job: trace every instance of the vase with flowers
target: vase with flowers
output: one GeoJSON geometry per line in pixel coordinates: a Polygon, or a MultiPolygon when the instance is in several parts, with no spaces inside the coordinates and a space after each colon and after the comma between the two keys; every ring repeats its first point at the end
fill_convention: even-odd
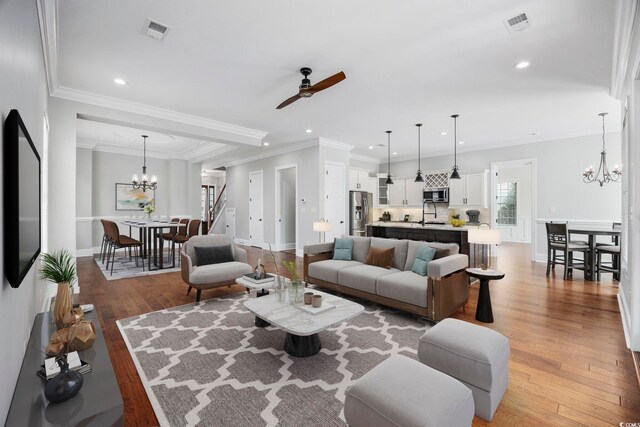
{"type": "Polygon", "coordinates": [[[68,249],[61,249],[50,253],[43,253],[41,259],[40,275],[42,280],[57,283],[58,287],[53,312],[53,317],[58,329],[64,328],[64,317],[72,312],[73,306],[71,289],[77,278],[77,273],[73,255],[68,249]]]}
{"type": "Polygon", "coordinates": [[[149,203],[150,204],[146,204],[143,209],[147,217],[147,220],[151,220],[151,217],[152,215],[155,211],[155,207],[153,204],[149,203]]]}
{"type": "Polygon", "coordinates": [[[303,299],[304,285],[298,272],[298,268],[297,264],[295,260],[281,262],[288,272],[291,280],[291,285],[289,289],[289,302],[292,304],[297,303],[301,303],[303,299]]]}

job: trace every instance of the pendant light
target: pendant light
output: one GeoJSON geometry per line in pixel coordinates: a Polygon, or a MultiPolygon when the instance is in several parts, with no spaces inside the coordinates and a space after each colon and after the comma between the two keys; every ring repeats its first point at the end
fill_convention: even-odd
{"type": "Polygon", "coordinates": [[[452,169],[452,173],[450,177],[450,179],[461,179],[461,177],[458,171],[457,160],[457,118],[460,116],[457,114],[455,114],[451,116],[454,120],[454,165],[452,169]]]}
{"type": "Polygon", "coordinates": [[[385,184],[389,185],[394,184],[394,183],[391,177],[390,162],[390,135],[392,132],[391,130],[387,130],[386,132],[388,136],[388,171],[387,178],[385,182],[385,184]]]}
{"type": "Polygon", "coordinates": [[[414,125],[418,128],[418,166],[417,175],[414,181],[415,182],[424,182],[424,180],[421,169],[420,165],[421,157],[421,142],[420,133],[422,124],[418,124],[414,125]]]}
{"type": "Polygon", "coordinates": [[[617,182],[622,174],[622,168],[618,165],[616,163],[610,173],[608,169],[606,160],[605,137],[605,117],[608,113],[605,112],[597,114],[602,117],[602,149],[600,159],[600,163],[597,171],[594,175],[594,169],[593,165],[589,166],[583,173],[583,181],[586,183],[598,182],[602,188],[604,183],[617,182]],[[602,171],[602,177],[599,176],[602,171]]]}
{"type": "Polygon", "coordinates": [[[141,135],[143,138],[143,161],[142,176],[142,180],[140,181],[136,173],[133,174],[132,179],[132,185],[134,189],[142,189],[143,193],[148,189],[155,190],[157,187],[157,183],[158,179],[154,174],[149,181],[146,171],[146,139],[149,137],[146,135],[141,135]]]}

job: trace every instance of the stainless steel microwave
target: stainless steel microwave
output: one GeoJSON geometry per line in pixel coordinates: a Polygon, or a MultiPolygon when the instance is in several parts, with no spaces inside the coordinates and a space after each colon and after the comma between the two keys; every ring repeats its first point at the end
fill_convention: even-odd
{"type": "Polygon", "coordinates": [[[449,203],[449,188],[443,188],[430,188],[423,190],[423,202],[444,203],[449,203]]]}

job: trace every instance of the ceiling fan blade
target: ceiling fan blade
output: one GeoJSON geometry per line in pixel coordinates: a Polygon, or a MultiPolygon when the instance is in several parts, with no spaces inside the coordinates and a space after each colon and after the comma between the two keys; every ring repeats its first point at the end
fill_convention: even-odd
{"type": "Polygon", "coordinates": [[[316,93],[320,91],[324,90],[340,82],[346,78],[346,74],[342,71],[338,73],[319,82],[315,84],[308,89],[309,92],[316,93]]]}
{"type": "Polygon", "coordinates": [[[287,106],[301,98],[300,94],[299,93],[289,98],[283,102],[278,106],[277,105],[277,109],[281,109],[287,106]]]}

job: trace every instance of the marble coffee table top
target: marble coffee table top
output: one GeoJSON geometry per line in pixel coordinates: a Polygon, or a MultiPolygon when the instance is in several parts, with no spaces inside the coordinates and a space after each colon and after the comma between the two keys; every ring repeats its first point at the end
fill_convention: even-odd
{"type": "Polygon", "coordinates": [[[305,290],[323,296],[323,304],[327,302],[332,304],[336,307],[325,312],[317,314],[306,313],[288,302],[279,302],[276,294],[250,299],[244,302],[245,307],[257,316],[290,334],[300,336],[309,336],[320,332],[334,325],[348,320],[358,315],[364,311],[364,306],[337,296],[316,290],[305,290]]]}

